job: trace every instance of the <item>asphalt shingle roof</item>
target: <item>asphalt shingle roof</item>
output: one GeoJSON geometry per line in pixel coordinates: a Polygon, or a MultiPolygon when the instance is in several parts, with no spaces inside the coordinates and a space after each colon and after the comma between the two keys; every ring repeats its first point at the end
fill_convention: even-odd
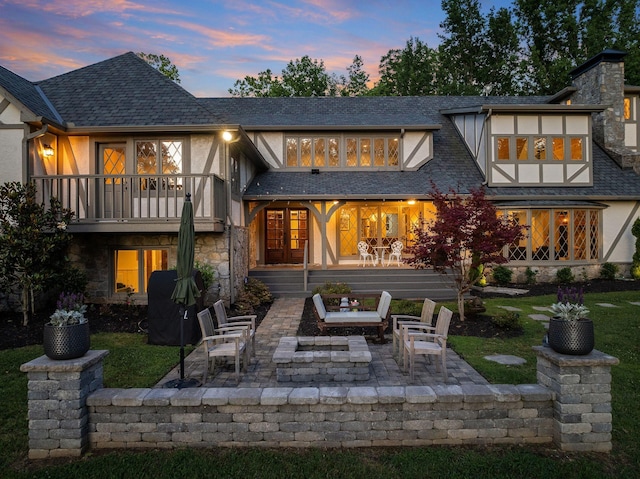
{"type": "Polygon", "coordinates": [[[388,127],[398,129],[403,126],[437,125],[442,123],[445,117],[439,112],[444,109],[469,107],[492,103],[507,104],[544,104],[549,97],[490,97],[470,96],[464,97],[442,96],[424,96],[422,97],[311,97],[249,98],[204,98],[200,100],[207,108],[222,115],[231,123],[239,124],[248,130],[259,127],[293,128],[297,127],[368,126],[388,127]]]}
{"type": "Polygon", "coordinates": [[[47,103],[37,85],[27,80],[0,66],[0,86],[37,116],[45,117],[55,121],[57,116],[47,103]]]}
{"type": "Polygon", "coordinates": [[[42,81],[39,85],[65,121],[77,127],[162,126],[204,125],[221,123],[220,119],[201,105],[195,97],[152,67],[132,52],[130,52],[101,62],[42,81]]]}

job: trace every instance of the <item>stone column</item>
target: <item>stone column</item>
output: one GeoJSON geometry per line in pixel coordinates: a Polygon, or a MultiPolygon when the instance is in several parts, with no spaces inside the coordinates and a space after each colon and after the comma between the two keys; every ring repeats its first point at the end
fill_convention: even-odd
{"type": "Polygon", "coordinates": [[[538,383],[549,388],[555,394],[554,405],[554,441],[561,450],[574,451],[610,452],[612,448],[611,436],[612,426],[611,385],[611,366],[619,364],[619,359],[596,350],[585,356],[575,356],[559,354],[549,347],[537,346],[533,348],[537,355],[537,377],[538,383]]]}
{"type": "Polygon", "coordinates": [[[41,459],[57,457],[81,456],[89,444],[89,418],[86,403],[87,397],[93,392],[103,387],[103,361],[109,352],[105,350],[90,350],[83,357],[70,360],[52,360],[45,356],[40,357],[22,365],[20,370],[28,374],[29,459],[41,459]]]}

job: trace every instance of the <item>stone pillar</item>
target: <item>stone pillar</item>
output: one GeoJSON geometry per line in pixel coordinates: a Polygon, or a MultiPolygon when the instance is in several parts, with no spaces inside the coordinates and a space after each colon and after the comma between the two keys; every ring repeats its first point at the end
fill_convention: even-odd
{"type": "Polygon", "coordinates": [[[109,352],[105,350],[90,350],[83,357],[70,360],[52,360],[45,356],[40,357],[22,365],[20,370],[28,374],[29,459],[43,459],[57,457],[81,456],[89,445],[89,418],[86,403],[87,397],[93,392],[103,387],[103,361],[109,352]]]}
{"type": "Polygon", "coordinates": [[[538,383],[551,389],[554,394],[554,441],[561,450],[570,451],[610,452],[612,448],[611,436],[612,426],[611,385],[611,366],[619,364],[617,358],[593,349],[589,355],[573,356],[560,354],[548,347],[538,346],[533,348],[537,355],[537,377],[538,383]]]}

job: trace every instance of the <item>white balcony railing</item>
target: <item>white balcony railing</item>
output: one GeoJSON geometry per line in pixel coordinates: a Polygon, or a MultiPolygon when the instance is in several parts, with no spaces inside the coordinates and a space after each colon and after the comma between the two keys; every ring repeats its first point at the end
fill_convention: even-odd
{"type": "Polygon", "coordinates": [[[81,226],[110,224],[147,225],[158,225],[180,221],[185,194],[190,193],[194,209],[194,223],[198,225],[211,224],[212,230],[218,230],[212,225],[223,225],[226,211],[224,180],[214,175],[61,175],[35,176],[30,179],[36,183],[39,200],[47,203],[50,197],[57,197],[63,207],[71,209],[75,214],[71,227],[77,230],[92,230],[81,226]]]}

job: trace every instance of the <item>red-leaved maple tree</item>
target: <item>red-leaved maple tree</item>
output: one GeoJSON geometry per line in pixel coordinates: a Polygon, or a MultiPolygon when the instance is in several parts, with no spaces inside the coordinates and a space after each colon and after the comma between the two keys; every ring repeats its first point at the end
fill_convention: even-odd
{"type": "Polygon", "coordinates": [[[464,321],[464,296],[483,276],[477,273],[479,266],[487,264],[499,264],[509,261],[503,254],[503,248],[524,238],[524,228],[514,219],[499,215],[493,203],[486,198],[483,188],[472,190],[469,195],[462,195],[452,190],[447,194],[441,192],[433,185],[433,202],[436,209],[435,218],[429,221],[422,221],[421,225],[415,228],[416,241],[407,251],[414,256],[408,262],[418,268],[430,266],[440,273],[451,275],[456,292],[460,319],[464,321]]]}

